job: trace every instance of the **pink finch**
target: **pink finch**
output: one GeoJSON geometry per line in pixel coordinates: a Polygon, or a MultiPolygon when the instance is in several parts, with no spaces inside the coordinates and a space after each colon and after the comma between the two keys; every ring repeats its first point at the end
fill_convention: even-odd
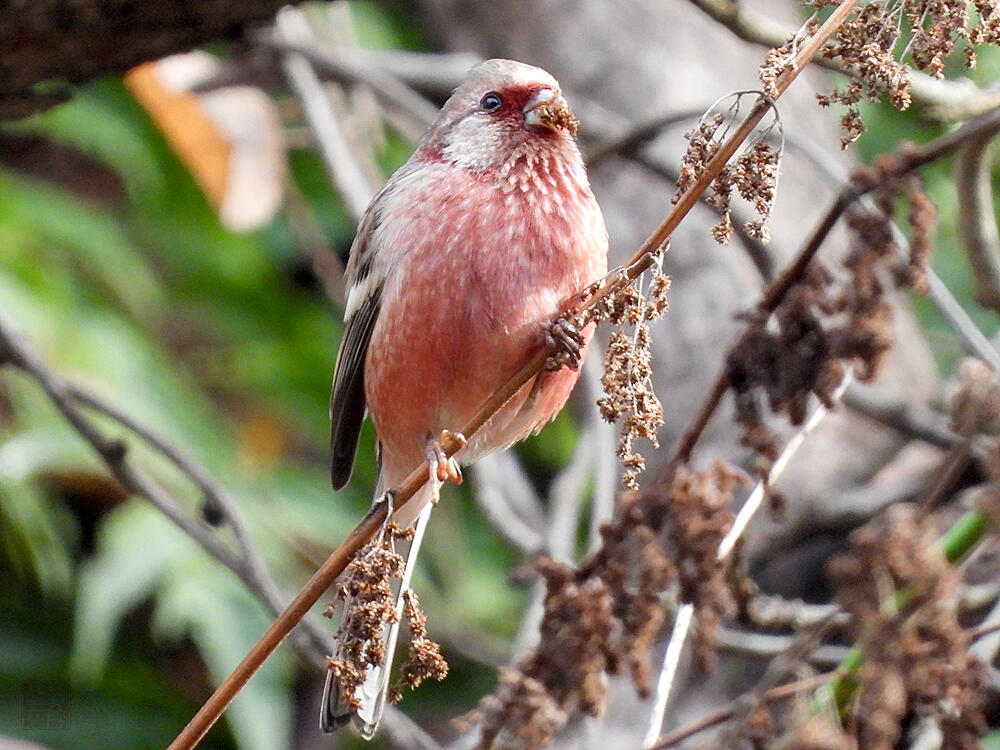
{"type": "MultiPolygon", "coordinates": [[[[417,524],[403,580],[404,589],[441,479],[460,479],[457,463],[445,460],[436,439],[444,429],[460,430],[498,387],[545,344],[545,326],[567,310],[575,292],[607,272],[607,232],[574,139],[576,123],[553,77],[541,69],[508,60],[489,60],[474,67],[446,104],[412,155],[372,201],[360,223],[347,268],[349,292],[331,399],[333,484],[338,490],[348,482],[366,408],[375,427],[380,470],[376,496],[399,484],[424,461],[432,464],[431,481],[392,517],[402,526],[417,524]]],[[[464,464],[521,440],[553,418],[566,401],[579,373],[574,368],[542,373],[525,386],[456,455],[464,464]]],[[[382,666],[368,668],[364,684],[347,696],[335,676],[329,676],[320,724],[328,731],[353,716],[367,738],[373,733],[383,709],[397,626],[387,627],[388,656],[382,666]]],[[[580,358],[584,355],[593,327],[582,332],[580,358]]]]}

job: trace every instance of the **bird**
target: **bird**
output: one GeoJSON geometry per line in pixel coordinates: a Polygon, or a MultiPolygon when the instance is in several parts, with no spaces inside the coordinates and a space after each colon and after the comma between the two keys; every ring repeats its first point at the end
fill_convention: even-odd
{"type": "MultiPolygon", "coordinates": [[[[345,326],[336,361],[331,397],[331,479],[336,490],[349,483],[365,414],[373,423],[379,472],[375,490],[376,501],[426,461],[430,467],[430,481],[391,517],[402,528],[416,528],[401,584],[407,587],[422,536],[442,480],[461,481],[460,466],[520,441],[552,420],[568,399],[593,332],[593,323],[577,332],[562,319],[579,291],[607,273],[608,233],[575,139],[577,123],[555,78],[540,68],[512,60],[490,59],[475,65],[448,99],[406,163],[392,175],[361,217],[346,269],[345,326]],[[507,379],[552,339],[566,344],[570,367],[540,373],[522,387],[450,460],[437,442],[443,431],[460,429],[507,379]]],[[[320,724],[328,732],[352,720],[364,738],[373,736],[384,708],[398,624],[386,625],[387,656],[381,666],[368,666],[363,686],[347,701],[332,670],[327,675],[320,724]]]]}

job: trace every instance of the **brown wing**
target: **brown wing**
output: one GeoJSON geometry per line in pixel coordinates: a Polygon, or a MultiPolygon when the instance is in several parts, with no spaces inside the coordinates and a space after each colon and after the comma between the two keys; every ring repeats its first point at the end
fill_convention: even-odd
{"type": "Polygon", "coordinates": [[[365,359],[372,331],[379,312],[383,279],[374,278],[374,256],[371,241],[372,234],[379,221],[378,197],[359,225],[358,233],[352,248],[347,270],[349,297],[348,314],[335,368],[330,403],[331,431],[331,478],[334,489],[341,489],[350,479],[362,424],[366,413],[364,378],[365,359]],[[363,293],[354,310],[350,309],[352,295],[363,293]]]}
{"type": "Polygon", "coordinates": [[[339,352],[335,371],[330,405],[331,425],[331,479],[335,489],[341,489],[350,479],[362,424],[366,413],[364,385],[364,370],[366,354],[371,334],[379,309],[380,287],[355,312],[347,323],[339,352]]]}

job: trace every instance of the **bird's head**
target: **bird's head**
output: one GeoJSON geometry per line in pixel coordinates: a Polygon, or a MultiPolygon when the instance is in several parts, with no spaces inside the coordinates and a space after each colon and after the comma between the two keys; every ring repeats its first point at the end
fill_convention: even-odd
{"type": "Polygon", "coordinates": [[[519,153],[573,147],[573,137],[576,132],[577,122],[561,93],[559,85],[553,77],[542,69],[510,60],[494,59],[476,65],[446,103],[424,142],[424,148],[432,155],[474,170],[483,170],[503,164],[519,153]]]}

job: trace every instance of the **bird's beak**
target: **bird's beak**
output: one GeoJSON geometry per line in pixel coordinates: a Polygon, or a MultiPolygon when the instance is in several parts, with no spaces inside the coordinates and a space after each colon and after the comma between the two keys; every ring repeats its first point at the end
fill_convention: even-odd
{"type": "Polygon", "coordinates": [[[556,132],[560,130],[566,130],[572,135],[576,134],[578,122],[569,107],[566,101],[559,91],[548,88],[540,88],[531,97],[522,110],[526,126],[556,132]]]}

